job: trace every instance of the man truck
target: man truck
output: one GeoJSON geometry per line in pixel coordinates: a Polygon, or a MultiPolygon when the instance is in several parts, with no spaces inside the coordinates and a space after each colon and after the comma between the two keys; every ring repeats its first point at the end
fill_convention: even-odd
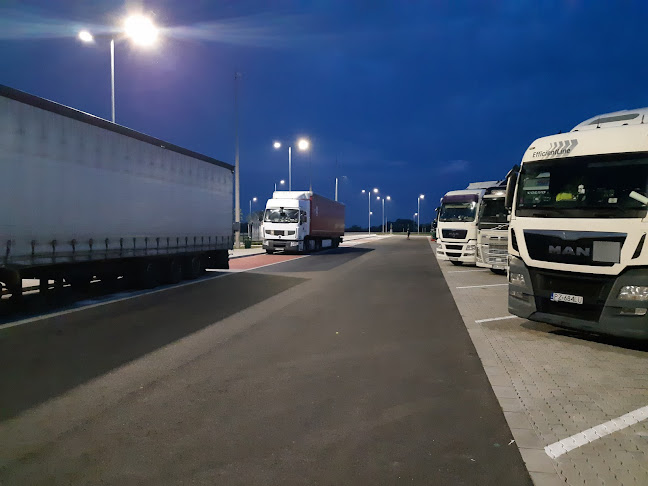
{"type": "Polygon", "coordinates": [[[123,277],[143,287],[151,287],[163,282],[175,283],[184,278],[197,278],[206,267],[228,268],[228,250],[232,248],[232,208],[233,166],[96,117],[5,86],[0,86],[0,245],[0,279],[5,293],[18,302],[22,294],[22,279],[40,279],[42,291],[48,289],[48,279],[85,289],[93,279],[114,280],[123,277]]]}
{"type": "Polygon", "coordinates": [[[267,201],[263,222],[263,248],[270,254],[278,250],[282,250],[290,252],[302,252],[315,251],[325,248],[337,248],[343,239],[345,223],[345,208],[343,204],[314,193],[310,191],[275,191],[272,198],[267,201]]]}
{"type": "Polygon", "coordinates": [[[512,206],[509,246],[510,257],[508,306],[511,314],[561,327],[632,338],[648,338],[648,216],[648,108],[599,115],[582,122],[569,132],[540,138],[533,142],[523,155],[521,167],[516,167],[508,174],[507,205],[512,206]]]}
{"type": "Polygon", "coordinates": [[[492,272],[505,275],[508,267],[508,211],[505,205],[505,181],[501,181],[498,185],[488,188],[485,192],[479,209],[478,222],[476,265],[480,267],[489,268],[492,272]]]}
{"type": "Polygon", "coordinates": [[[448,260],[455,265],[470,264],[474,265],[476,261],[477,229],[477,218],[481,201],[486,189],[496,184],[497,181],[471,183],[465,190],[451,191],[445,194],[441,200],[437,230],[437,257],[441,260],[448,260]]]}

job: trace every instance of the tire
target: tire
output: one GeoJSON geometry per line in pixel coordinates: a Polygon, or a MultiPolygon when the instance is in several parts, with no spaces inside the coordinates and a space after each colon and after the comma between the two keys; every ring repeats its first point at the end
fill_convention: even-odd
{"type": "Polygon", "coordinates": [[[319,238],[315,240],[315,251],[321,251],[322,247],[322,242],[319,238]]]}
{"type": "Polygon", "coordinates": [[[183,268],[181,259],[177,258],[171,258],[166,264],[164,280],[165,283],[176,284],[183,280],[183,268]]]}
{"type": "Polygon", "coordinates": [[[498,275],[506,275],[507,273],[508,272],[504,269],[496,269],[490,268],[491,272],[498,275]]]}
{"type": "Polygon", "coordinates": [[[193,256],[187,258],[184,262],[184,277],[189,280],[193,280],[197,278],[204,273],[204,267],[202,259],[200,256],[193,256]]]}
{"type": "Polygon", "coordinates": [[[456,266],[460,266],[463,265],[463,262],[457,261],[451,261],[452,264],[456,266]]]}
{"type": "Polygon", "coordinates": [[[137,287],[144,289],[149,289],[157,287],[161,281],[161,275],[159,262],[152,260],[142,262],[138,265],[137,278],[137,287]]]}
{"type": "Polygon", "coordinates": [[[269,254],[274,254],[275,252],[275,250],[273,249],[266,249],[266,253],[269,254]]]}

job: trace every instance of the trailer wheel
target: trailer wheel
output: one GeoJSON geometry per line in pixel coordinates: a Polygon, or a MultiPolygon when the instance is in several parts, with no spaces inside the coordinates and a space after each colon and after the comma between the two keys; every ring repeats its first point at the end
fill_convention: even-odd
{"type": "Polygon", "coordinates": [[[165,283],[176,284],[182,280],[183,276],[183,272],[182,261],[178,258],[171,258],[167,263],[165,270],[165,277],[164,279],[165,283]]]}
{"type": "Polygon", "coordinates": [[[457,261],[452,261],[451,259],[451,262],[453,265],[460,266],[464,263],[463,262],[457,261]]]}
{"type": "Polygon", "coordinates": [[[185,261],[184,270],[184,278],[191,280],[198,278],[203,272],[203,263],[201,257],[197,256],[188,257],[185,261]]]}
{"type": "Polygon", "coordinates": [[[154,288],[160,284],[161,277],[160,266],[158,262],[151,260],[140,263],[137,274],[138,287],[145,289],[154,288]]]}

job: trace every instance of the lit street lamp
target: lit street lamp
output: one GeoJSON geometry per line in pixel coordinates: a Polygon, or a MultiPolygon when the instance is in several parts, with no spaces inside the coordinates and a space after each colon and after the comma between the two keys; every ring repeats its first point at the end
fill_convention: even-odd
{"type": "MultiPolygon", "coordinates": [[[[310,143],[306,138],[302,138],[297,141],[297,148],[302,151],[307,151],[310,147],[310,143]]],[[[291,158],[292,148],[290,145],[288,148],[289,171],[288,188],[290,192],[292,190],[291,186],[292,176],[291,177],[292,167],[291,158]]],[[[280,149],[282,145],[280,141],[275,141],[272,146],[276,149],[280,149]]]]}
{"type": "Polygon", "coordinates": [[[417,201],[418,207],[418,212],[416,213],[417,217],[417,233],[421,232],[420,231],[420,201],[426,197],[422,194],[418,197],[417,201]]]}
{"type": "MultiPolygon", "coordinates": [[[[285,179],[284,181],[283,179],[279,181],[280,186],[285,184],[285,179]]],[[[274,190],[277,191],[277,183],[275,182],[274,186],[274,190]]]]}
{"type": "Polygon", "coordinates": [[[252,213],[252,202],[256,202],[257,201],[257,197],[253,197],[249,202],[249,216],[248,221],[249,219],[248,228],[248,237],[251,237],[251,233],[252,213]]]}
{"type": "Polygon", "coordinates": [[[383,233],[386,233],[387,229],[385,214],[385,200],[390,201],[391,199],[391,197],[389,196],[385,196],[387,197],[382,198],[382,209],[383,229],[383,233]]]}
{"type": "MultiPolygon", "coordinates": [[[[150,18],[140,15],[134,15],[125,19],[122,32],[136,44],[143,46],[151,46],[156,42],[158,35],[158,29],[153,23],[150,18]]],[[[115,39],[112,35],[110,41],[111,65],[111,96],[112,122],[115,123],[115,39]]],[[[94,43],[95,39],[93,35],[87,30],[83,30],[78,33],[78,39],[85,43],[94,43]]]]}
{"type": "MultiPolygon", "coordinates": [[[[367,193],[368,197],[368,204],[369,218],[369,222],[368,233],[371,233],[371,214],[372,216],[371,207],[371,195],[372,191],[370,190],[364,190],[363,188],[362,193],[367,193]]],[[[376,188],[374,188],[372,192],[376,194],[380,191],[376,188]]]]}

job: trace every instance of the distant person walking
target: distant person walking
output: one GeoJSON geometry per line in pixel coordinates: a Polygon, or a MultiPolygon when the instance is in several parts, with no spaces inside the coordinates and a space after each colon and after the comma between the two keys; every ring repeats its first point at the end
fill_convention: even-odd
{"type": "Polygon", "coordinates": [[[407,239],[411,238],[410,237],[410,230],[408,226],[407,233],[407,239]]]}

